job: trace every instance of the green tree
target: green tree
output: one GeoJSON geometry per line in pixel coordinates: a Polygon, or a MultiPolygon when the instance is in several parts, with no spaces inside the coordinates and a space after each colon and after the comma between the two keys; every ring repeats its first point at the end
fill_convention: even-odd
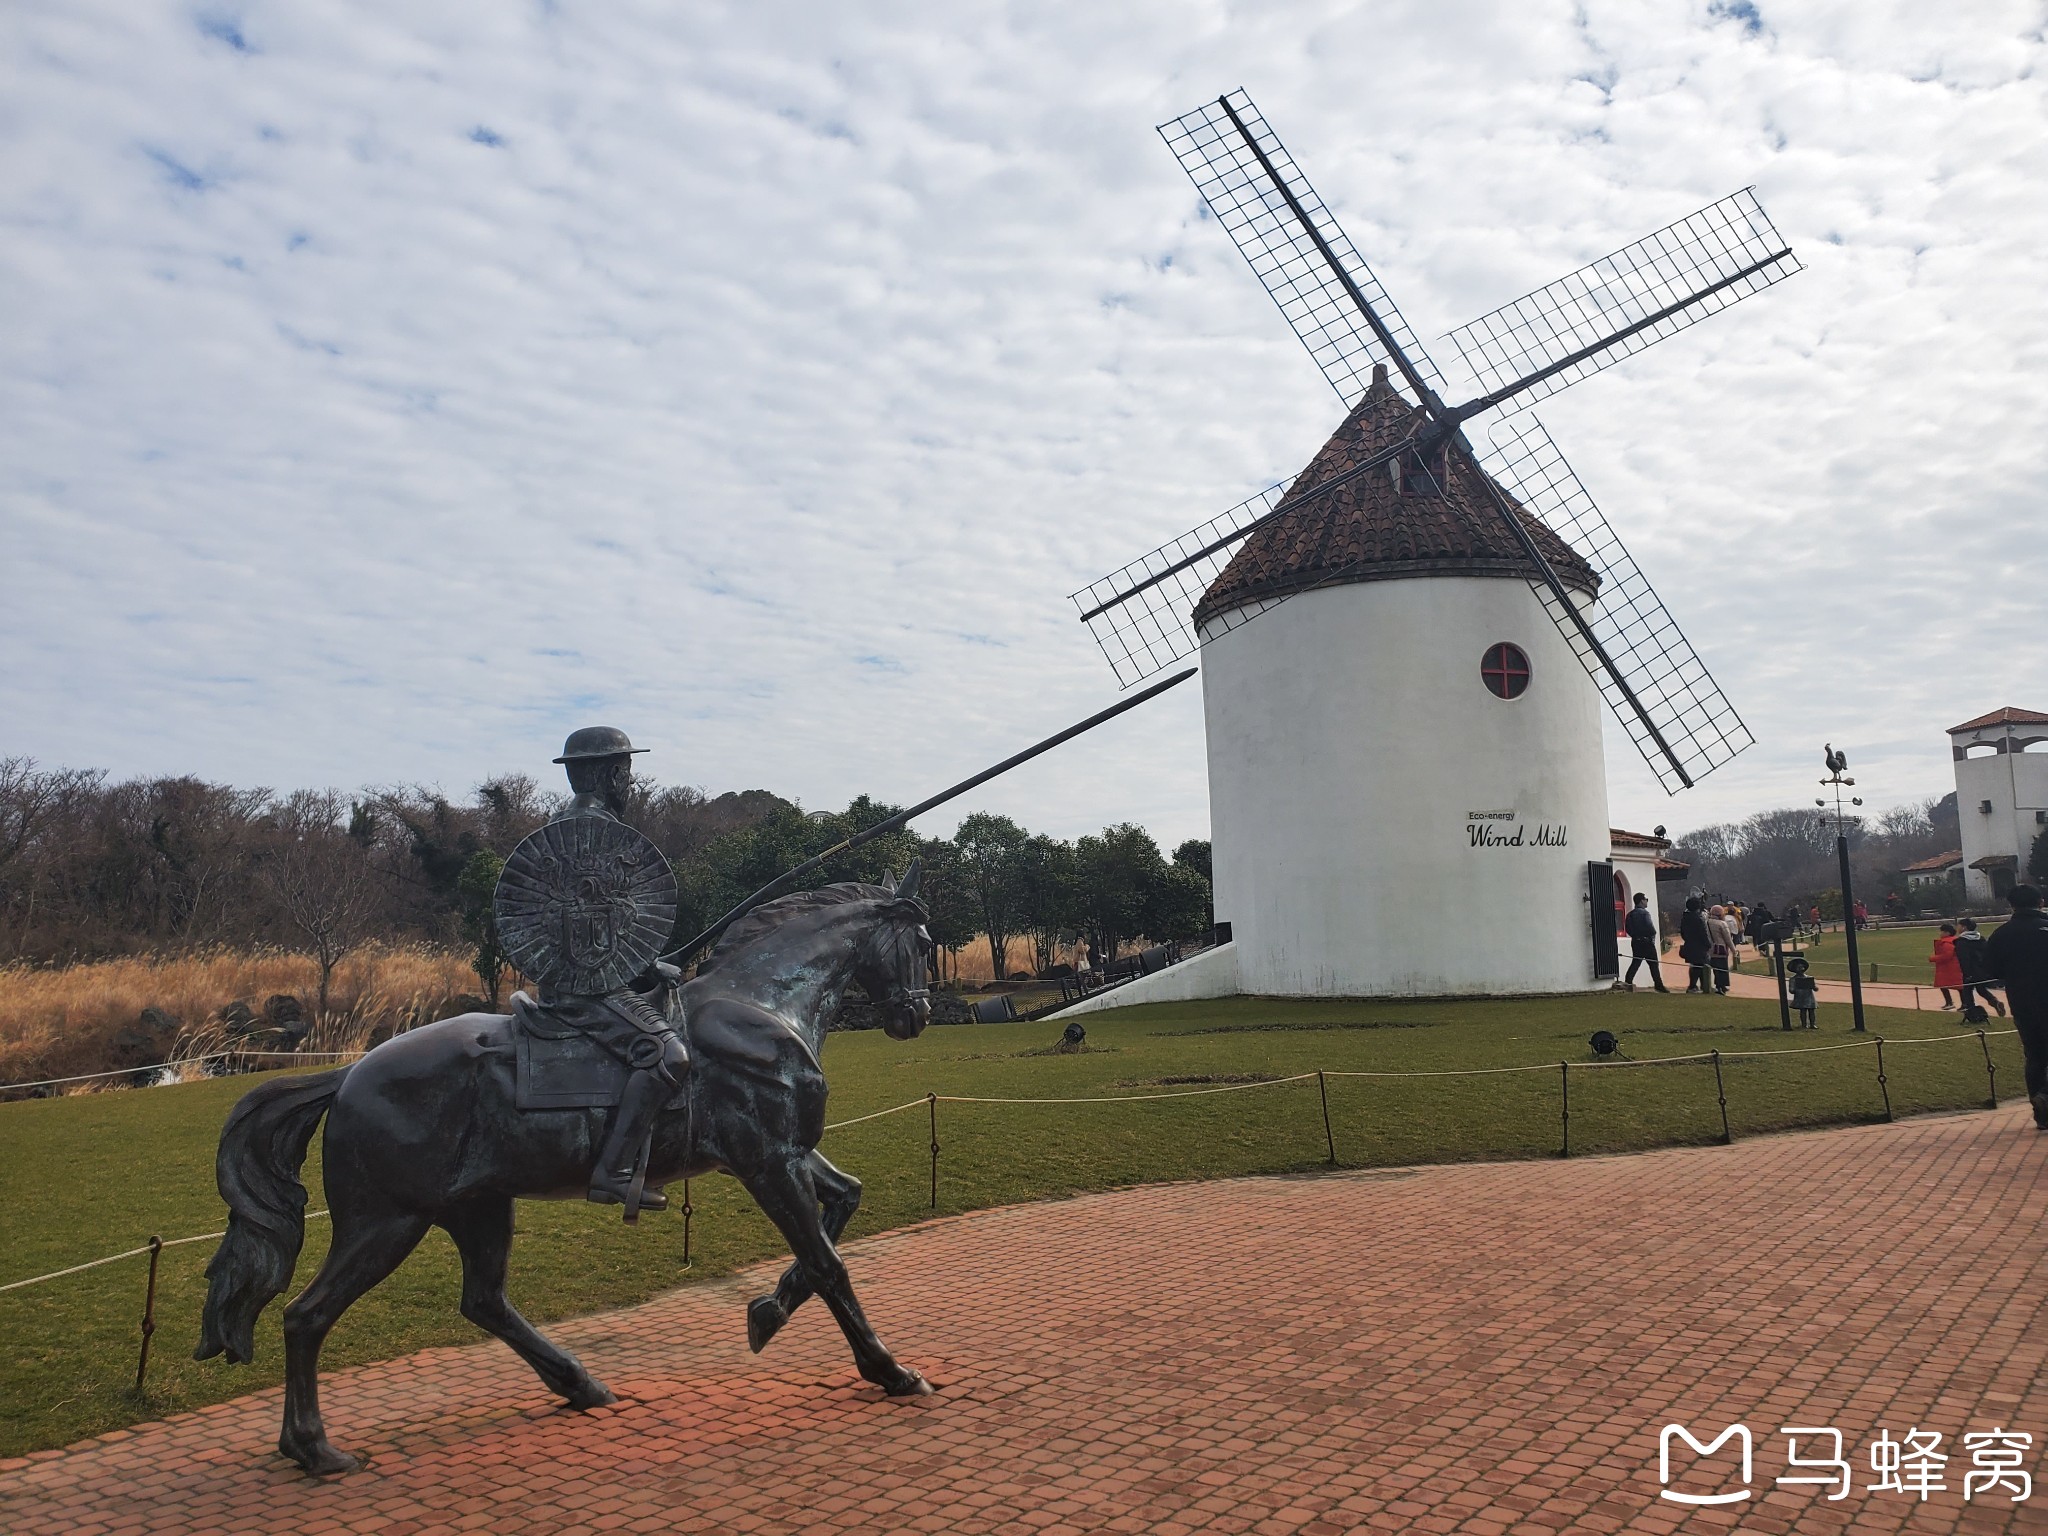
{"type": "MultiPolygon", "coordinates": [[[[687,940],[777,877],[853,835],[895,815],[898,809],[861,795],[843,812],[805,812],[792,803],[780,802],[754,823],[713,839],[699,854],[676,865],[679,893],[676,941],[687,940]]],[[[879,884],[884,875],[901,877],[919,848],[917,836],[906,829],[893,832],[829,861],[782,889],[777,895],[854,880],[879,884]]]]}
{"type": "Polygon", "coordinates": [[[504,866],[504,858],[488,848],[476,851],[464,865],[457,882],[463,932],[472,949],[471,964],[485,992],[491,1011],[497,1011],[501,983],[507,964],[496,927],[494,905],[495,890],[504,866]]]}
{"type": "Polygon", "coordinates": [[[943,979],[943,957],[952,956],[957,976],[957,955],[977,931],[976,908],[960,869],[960,852],[952,841],[931,837],[920,841],[918,854],[924,861],[919,897],[928,911],[927,927],[936,948],[931,959],[934,984],[943,979]]]}
{"type": "Polygon", "coordinates": [[[1024,855],[1029,839],[1025,830],[1008,817],[989,813],[976,813],[961,820],[953,841],[958,854],[958,874],[977,912],[981,931],[987,935],[995,977],[1001,980],[1009,975],[1007,956],[1010,939],[1022,925],[1021,894],[1024,855]]]}
{"type": "Polygon", "coordinates": [[[1168,866],[1155,841],[1145,829],[1131,822],[1109,827],[1097,836],[1085,836],[1076,843],[1077,903],[1080,914],[1100,950],[1105,964],[1114,961],[1121,946],[1142,930],[1150,894],[1168,866]]]}
{"type": "Polygon", "coordinates": [[[1209,881],[1189,865],[1177,862],[1162,867],[1145,894],[1142,915],[1143,932],[1154,941],[1196,937],[1213,924],[1209,881]]]}
{"type": "Polygon", "coordinates": [[[1078,868],[1074,845],[1042,833],[1029,837],[1020,856],[1019,917],[1033,950],[1034,970],[1041,974],[1057,963],[1062,936],[1078,926],[1078,868]]]}
{"type": "MultiPolygon", "coordinates": [[[[1204,884],[1204,916],[1201,928],[1213,928],[1215,921],[1213,895],[1212,849],[1209,840],[1187,839],[1174,850],[1172,861],[1175,866],[1192,870],[1200,876],[1204,884]]],[[[1176,933],[1180,938],[1192,935],[1176,933]]]]}

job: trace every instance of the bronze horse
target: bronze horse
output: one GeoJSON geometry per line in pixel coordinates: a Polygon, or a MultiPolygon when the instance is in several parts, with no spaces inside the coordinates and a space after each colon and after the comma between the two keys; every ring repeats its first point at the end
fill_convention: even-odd
{"type": "MultiPolygon", "coordinates": [[[[198,1358],[251,1359],[255,1318],[290,1282],[303,1239],[306,1192],[298,1176],[315,1127],[325,1115],[324,1178],[334,1233],[322,1269],[285,1311],[286,1386],[279,1451],[313,1475],[349,1472],[358,1462],[329,1443],[318,1407],[317,1366],[323,1339],[347,1308],[392,1272],[434,1224],[446,1229],[462,1256],[462,1315],[509,1344],[569,1406],[589,1409],[615,1400],[575,1357],[548,1340],[512,1307],[505,1290],[516,1198],[582,1198],[605,1130],[605,1109],[520,1110],[515,1104],[515,1020],[507,1014],[468,1014],[405,1032],[340,1070],[266,1081],[241,1099],[226,1121],[217,1158],[218,1185],[232,1215],[210,1266],[198,1358]]],[[[828,1085],[818,1062],[825,1032],[847,986],[857,982],[883,1011],[885,1032],[897,1040],[918,1036],[931,1016],[924,984],[930,945],[915,864],[900,887],[847,883],[787,897],[758,908],[730,928],[705,970],[679,990],[694,1065],[681,1099],[657,1120],[646,1165],[649,1186],[720,1170],[736,1176],[787,1239],[794,1259],[775,1289],[748,1307],[749,1343],[757,1352],[814,1290],[822,1296],[846,1335],[861,1376],[895,1396],[930,1392],[924,1377],[894,1359],[864,1316],[834,1244],[860,1203],[861,1185],[815,1151],[824,1128],[828,1085]]]]}

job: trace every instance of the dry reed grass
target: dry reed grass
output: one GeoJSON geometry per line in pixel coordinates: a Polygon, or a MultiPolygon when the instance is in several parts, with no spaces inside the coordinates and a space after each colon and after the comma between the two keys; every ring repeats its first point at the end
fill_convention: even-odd
{"type": "MultiPolygon", "coordinates": [[[[996,977],[992,954],[986,934],[979,934],[957,952],[948,952],[946,959],[947,975],[970,981],[1004,979],[996,977]]],[[[1033,951],[1030,939],[1018,936],[1011,939],[1006,948],[1007,969],[1012,973],[1030,972],[1033,951]]],[[[1062,945],[1058,958],[1060,962],[1072,963],[1076,960],[1076,948],[1085,951],[1085,945],[1062,945]]]]}
{"type": "MultiPolygon", "coordinates": [[[[317,987],[317,966],[310,957],[274,950],[219,949],[176,956],[134,956],[57,968],[0,965],[0,1092],[6,1084],[153,1065],[251,1044],[226,1026],[220,1011],[240,1000],[260,1014],[268,998],[281,994],[296,997],[309,1018],[317,987]],[[168,1033],[142,1024],[144,1009],[157,1010],[174,1022],[168,1033]]],[[[333,977],[328,1018],[315,1021],[297,1047],[308,1052],[360,1050],[387,1033],[444,1015],[453,998],[478,992],[479,983],[460,952],[417,943],[369,945],[343,960],[333,977]]],[[[971,982],[995,978],[987,936],[979,936],[947,960],[947,973],[971,982]]],[[[1028,939],[1012,939],[1007,956],[1011,972],[1028,969],[1032,955],[1028,939]]],[[[66,1087],[75,1092],[129,1083],[121,1078],[66,1087]]],[[[520,979],[507,975],[507,990],[520,979]]]]}
{"type": "MultiPolygon", "coordinates": [[[[261,1013],[268,998],[279,994],[297,997],[309,1018],[319,975],[311,958],[278,951],[224,949],[179,956],[136,956],[58,968],[0,967],[0,1084],[135,1066],[222,1050],[232,1043],[219,1013],[237,1000],[261,1013]],[[144,1009],[157,1009],[175,1023],[171,1039],[141,1023],[144,1009]]],[[[328,1018],[315,1021],[299,1047],[308,1051],[359,1050],[372,1036],[436,1016],[452,997],[477,992],[478,982],[462,953],[420,944],[369,945],[343,960],[334,974],[328,1018]]]]}

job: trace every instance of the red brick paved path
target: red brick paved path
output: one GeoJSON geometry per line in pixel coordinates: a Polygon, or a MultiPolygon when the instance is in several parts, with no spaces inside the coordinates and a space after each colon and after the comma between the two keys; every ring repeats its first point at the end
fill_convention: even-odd
{"type": "Polygon", "coordinates": [[[2048,1425],[2039,1217],[2048,1189],[2048,1142],[2014,1109],[1632,1157],[1149,1188],[967,1216],[852,1244],[848,1262],[884,1337],[943,1386],[933,1399],[889,1403],[858,1382],[830,1316],[813,1302],[761,1358],[746,1354],[741,1303],[771,1270],[556,1329],[628,1402],[592,1415],[561,1413],[502,1345],[443,1349],[329,1378],[325,1403],[336,1442],[373,1458],[355,1477],[313,1484],[276,1460],[274,1391],[0,1467],[0,1528],[11,1533],[565,1531],[1293,1531],[2048,1530],[2048,1486],[2025,1506],[1963,1502],[1961,1432],[1999,1425],[2032,1433],[2037,1478],[2048,1425]],[[1704,1433],[1741,1419],[1757,1434],[1756,1497],[1738,1511],[1687,1511],[1657,1499],[1656,1432],[1674,1418],[1704,1433]],[[1943,1432],[1950,1489],[1923,1502],[1865,1490],[1868,1439],[1918,1426],[1943,1432]],[[1859,1467],[1856,1492],[1832,1505],[1815,1488],[1776,1489],[1787,1423],[1841,1427],[1859,1467]]]}

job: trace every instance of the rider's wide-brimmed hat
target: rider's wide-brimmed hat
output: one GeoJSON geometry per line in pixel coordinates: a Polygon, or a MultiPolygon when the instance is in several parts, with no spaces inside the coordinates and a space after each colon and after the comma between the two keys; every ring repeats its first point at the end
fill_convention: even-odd
{"type": "Polygon", "coordinates": [[[572,761],[643,753],[649,750],[634,748],[625,732],[613,727],[596,726],[577,729],[566,738],[562,754],[552,761],[558,765],[572,761]]]}

